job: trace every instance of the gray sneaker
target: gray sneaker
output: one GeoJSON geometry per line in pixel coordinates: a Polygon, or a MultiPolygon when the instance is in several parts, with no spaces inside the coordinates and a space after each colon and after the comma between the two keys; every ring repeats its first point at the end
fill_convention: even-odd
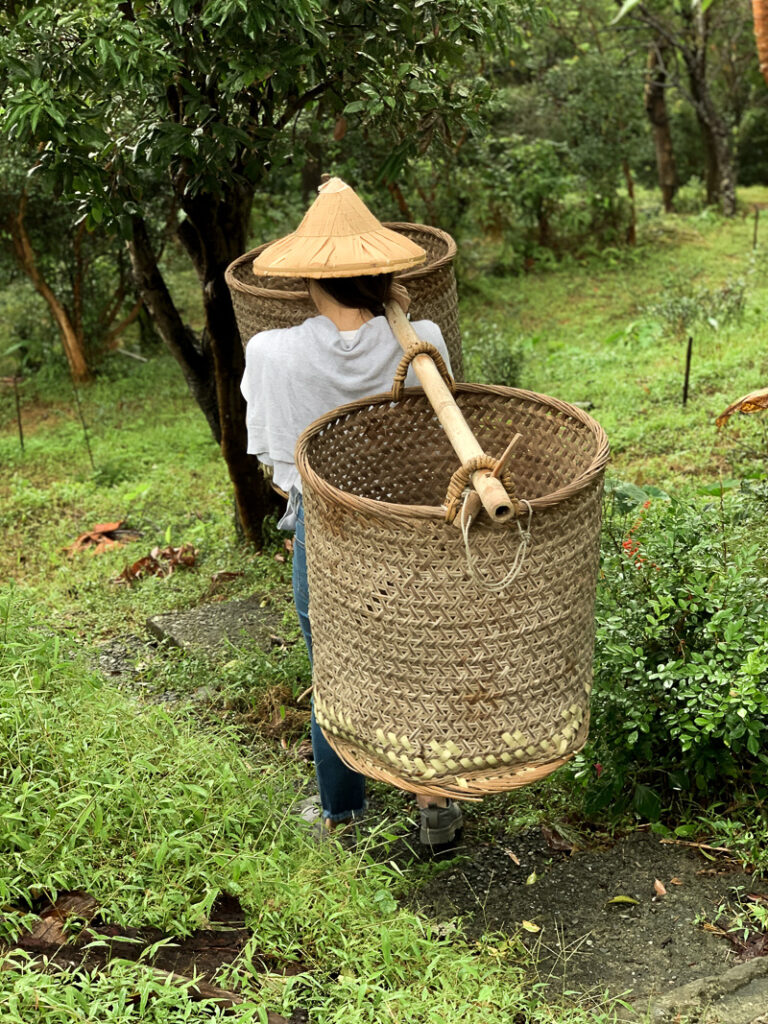
{"type": "Polygon", "coordinates": [[[454,801],[450,801],[446,807],[432,805],[420,809],[420,833],[419,837],[422,844],[436,846],[452,842],[463,825],[463,815],[460,805],[454,801]]]}

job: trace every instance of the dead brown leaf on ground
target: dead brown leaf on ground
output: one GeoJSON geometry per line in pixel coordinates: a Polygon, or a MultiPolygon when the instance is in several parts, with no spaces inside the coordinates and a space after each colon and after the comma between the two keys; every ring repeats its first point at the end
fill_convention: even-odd
{"type": "Polygon", "coordinates": [[[547,825],[541,825],[541,832],[550,849],[560,852],[572,853],[575,848],[575,844],[558,830],[547,825]]]}
{"type": "Polygon", "coordinates": [[[124,527],[124,521],[120,520],[115,522],[96,524],[88,531],[82,534],[70,545],[64,548],[64,552],[72,556],[83,550],[87,550],[94,554],[98,554],[110,549],[138,539],[142,536],[139,532],[124,527]]]}
{"type": "Polygon", "coordinates": [[[86,892],[78,890],[60,894],[55,903],[42,911],[38,920],[31,930],[22,936],[20,943],[26,949],[35,950],[66,944],[69,940],[66,930],[66,923],[72,919],[90,922],[98,911],[98,902],[86,892]]]}
{"type": "Polygon", "coordinates": [[[149,555],[144,556],[124,569],[113,582],[130,583],[147,576],[169,577],[178,568],[193,568],[196,562],[197,550],[190,544],[185,544],[179,547],[153,548],[149,555]]]}

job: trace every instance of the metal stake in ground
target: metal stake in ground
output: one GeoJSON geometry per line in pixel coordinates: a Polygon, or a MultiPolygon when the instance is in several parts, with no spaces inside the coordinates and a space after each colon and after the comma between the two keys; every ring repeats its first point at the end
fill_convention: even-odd
{"type": "Polygon", "coordinates": [[[690,371],[693,339],[690,335],[687,344],[685,372],[682,405],[686,407],[688,396],[690,371]]]}

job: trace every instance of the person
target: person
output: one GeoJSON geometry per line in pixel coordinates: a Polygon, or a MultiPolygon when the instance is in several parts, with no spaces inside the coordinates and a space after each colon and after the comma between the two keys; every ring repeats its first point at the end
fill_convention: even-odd
{"type": "MultiPolygon", "coordinates": [[[[246,367],[241,387],[247,406],[248,452],[273,469],[273,485],[288,495],[288,507],[278,526],[295,532],[293,548],[293,590],[298,617],[311,660],[312,653],[301,480],[293,458],[298,435],[313,421],[338,406],[390,390],[402,352],[385,316],[384,303],[393,297],[407,310],[407,293],[394,284],[394,272],[422,263],[427,253],[408,238],[384,227],[347,184],[334,177],[320,187],[318,197],[295,232],[265,248],[253,263],[256,274],[304,277],[318,314],[293,327],[260,332],[250,339],[246,348],[246,367]]],[[[311,711],[311,737],[324,828],[329,831],[362,815],[365,807],[365,778],[345,764],[325,738],[311,711]]],[[[420,811],[420,841],[436,846],[453,840],[463,821],[458,803],[416,795],[420,811]]],[[[434,345],[449,367],[449,354],[438,325],[426,320],[412,324],[420,338],[434,345]]],[[[410,366],[406,386],[419,384],[410,366]]]]}

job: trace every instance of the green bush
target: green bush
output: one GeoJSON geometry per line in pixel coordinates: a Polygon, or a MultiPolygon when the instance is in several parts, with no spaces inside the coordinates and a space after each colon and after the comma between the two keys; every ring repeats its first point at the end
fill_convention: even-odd
{"type": "Polygon", "coordinates": [[[468,381],[512,387],[519,387],[524,358],[524,352],[521,340],[509,338],[498,325],[485,323],[464,334],[463,347],[465,362],[465,376],[468,381]]]}
{"type": "Polygon", "coordinates": [[[609,492],[597,609],[597,633],[592,735],[595,739],[589,756],[581,758],[577,773],[588,782],[587,805],[592,812],[612,806],[618,812],[632,803],[640,816],[656,820],[678,791],[701,799],[750,787],[768,791],[768,599],[766,592],[765,520],[768,488],[764,483],[747,485],[719,500],[676,500],[623,485],[609,492]]]}
{"type": "Polygon", "coordinates": [[[662,296],[659,302],[647,306],[643,311],[660,322],[667,333],[673,336],[682,336],[696,324],[705,324],[716,330],[728,323],[739,323],[744,315],[747,295],[747,272],[742,276],[726,280],[721,286],[713,288],[694,284],[688,275],[671,275],[662,283],[662,296]]]}

